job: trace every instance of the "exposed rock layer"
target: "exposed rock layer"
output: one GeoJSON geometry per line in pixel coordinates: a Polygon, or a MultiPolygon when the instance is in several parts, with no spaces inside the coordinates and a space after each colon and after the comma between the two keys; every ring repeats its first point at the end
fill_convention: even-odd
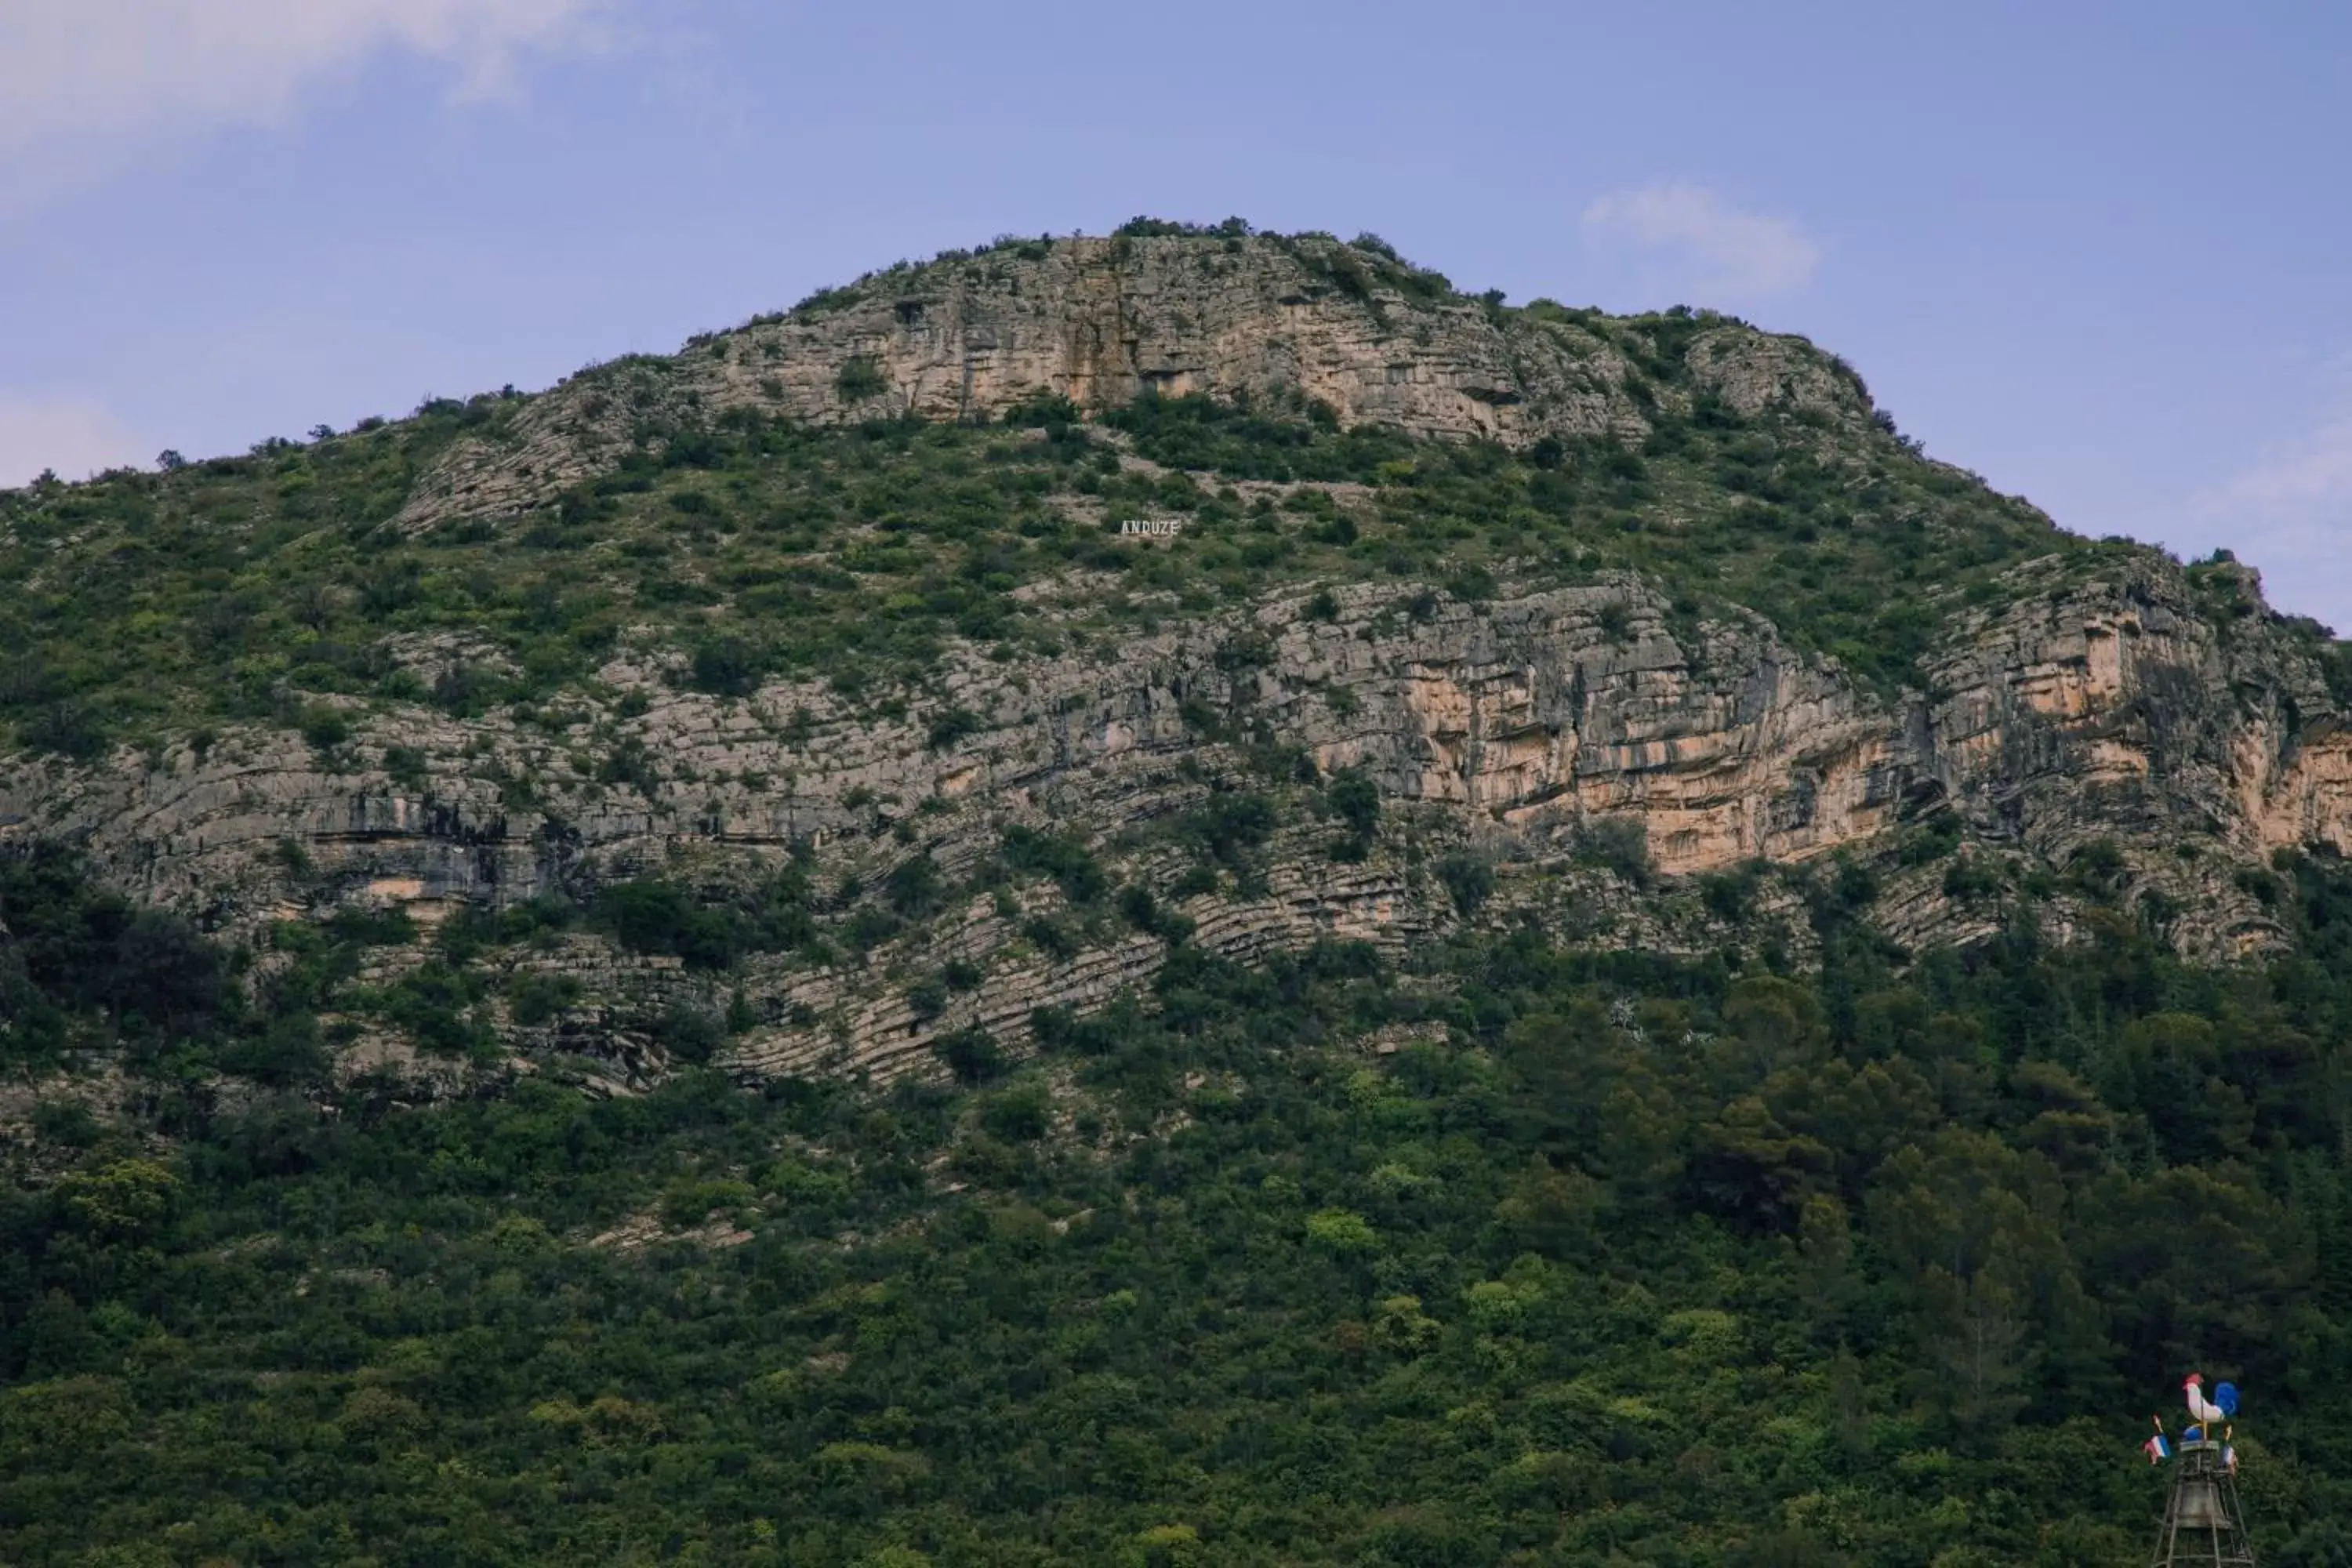
{"type": "MultiPolygon", "coordinates": [[[[592,710],[566,734],[406,707],[364,718],[356,743],[325,757],[275,729],[85,766],[9,758],[0,768],[0,830],[83,840],[115,880],[236,934],[354,902],[403,905],[425,919],[652,873],[716,889],[800,852],[838,905],[914,855],[932,856],[960,901],[856,963],[759,959],[744,977],[746,1071],[905,1070],[945,1032],[976,1026],[1017,1041],[1037,1006],[1094,1007],[1166,962],[1165,942],[1057,903],[1051,887],[972,884],[1013,822],[1082,834],[1122,877],[1180,906],[1200,946],[1239,958],[1339,935],[1403,951],[1463,917],[1433,865],[1448,854],[1496,863],[1486,920],[1529,919],[1580,939],[1693,947],[1752,936],[1673,913],[1584,853],[1607,824],[1637,826],[1654,867],[1672,877],[1857,850],[1885,872],[1876,919],[1902,943],[1982,938],[2005,917],[1981,881],[1881,853],[1907,824],[1940,818],[1990,868],[2063,869],[2094,841],[2114,840],[2124,897],[2153,891],[2184,952],[2223,958],[2275,940],[2247,870],[2284,846],[2352,847],[2352,728],[2315,668],[2243,583],[2234,615],[2207,614],[2179,568],[2149,552],[2113,554],[2093,582],[2021,568],[1986,609],[1952,605],[1923,691],[1873,695],[1752,616],[1691,625],[1630,576],[1465,604],[1402,584],[1339,587],[1320,619],[1300,592],[1123,644],[1006,667],[963,648],[919,712],[856,710],[815,681],[732,702],[679,693],[657,667],[615,662],[597,687],[644,700],[592,710]],[[1208,889],[1167,827],[1222,788],[1262,788],[1269,742],[1300,747],[1320,777],[1359,768],[1391,807],[1363,859],[1334,862],[1330,825],[1297,813],[1315,795],[1291,780],[1292,816],[1251,870],[1208,889]],[[617,736],[659,776],[604,784],[586,749],[617,736]],[[952,957],[987,981],[946,999],[912,984],[952,957]],[[1056,955],[1033,922],[1074,913],[1088,940],[1056,955]],[[947,710],[978,717],[940,744],[929,722],[947,710]],[[406,749],[405,787],[381,771],[392,744],[406,749]]],[[[1643,338],[1558,308],[1504,312],[1457,296],[1378,250],[1318,237],[1192,237],[1028,242],[891,272],[661,359],[604,365],[523,405],[495,438],[461,438],[415,489],[398,520],[406,528],[531,511],[624,458],[748,412],[814,423],[988,419],[1042,394],[1111,408],[1148,392],[1257,400],[1445,440],[1645,436],[1657,413],[1795,411],[1813,429],[1872,420],[1860,383],[1812,346],[1712,317],[1671,323],[1682,372],[1663,385],[1643,338]]],[[[631,1078],[660,1070],[643,1017],[702,987],[673,963],[623,963],[600,941],[577,938],[559,952],[509,959],[583,982],[583,1004],[554,1023],[510,1029],[519,1045],[594,1047],[631,1078]]],[[[1794,910],[1771,905],[1759,917],[1802,946],[1794,910]]],[[[407,649],[420,667],[454,647],[407,649]]]]}
{"type": "MultiPolygon", "coordinates": [[[[2182,908],[2171,931],[2185,952],[2221,958],[2265,944],[2275,930],[2234,874],[2277,847],[2317,841],[2352,851],[2352,737],[2302,657],[2255,620],[2221,630],[2198,615],[2180,574],[2151,556],[2076,589],[2033,595],[1956,622],[1927,691],[1890,703],[1860,693],[1834,666],[1797,656],[1760,620],[1672,635],[1664,608],[1632,578],[1440,608],[1423,623],[1395,614],[1398,589],[1339,589],[1336,619],[1310,620],[1297,597],[1142,639],[1109,656],[1068,655],[1010,669],[974,656],[958,665],[939,700],[982,716],[982,729],[941,750],[927,744],[923,714],[884,721],[837,710],[824,689],[775,687],[740,703],[675,693],[625,666],[606,678],[649,693],[647,711],[622,723],[668,767],[655,795],[578,781],[511,728],[404,713],[382,734],[442,758],[430,790],[399,791],[379,775],[323,773],[300,742],[259,731],[153,768],[126,751],[103,768],[0,774],[0,818],[88,842],[118,880],[233,929],[347,900],[401,903],[429,918],[462,900],[494,905],[644,872],[725,880],[812,844],[820,882],[878,878],[909,854],[931,854],[951,881],[983,863],[1010,821],[1085,832],[1128,877],[1167,891],[1182,859],[1154,830],[1237,774],[1241,752],[1198,727],[1277,736],[1308,750],[1323,770],[1364,769],[1415,837],[1517,865],[1493,905],[1566,920],[1578,900],[1545,901],[1539,870],[1597,822],[1639,823],[1659,869],[1681,875],[1863,847],[1911,819],[1952,811],[1984,851],[2062,867],[2094,839],[2122,846],[2134,880],[2182,908]],[[501,808],[491,770],[539,779],[537,808],[501,808]]],[[[920,936],[836,971],[777,961],[754,969],[748,1000],[770,1021],[742,1041],[749,1070],[900,1070],[943,1032],[976,1024],[1017,1040],[1036,1005],[1093,1006],[1158,968],[1165,944],[1126,935],[1058,960],[1022,942],[1022,921],[1057,897],[1033,885],[1012,912],[978,895],[920,936]],[[905,976],[960,954],[991,973],[985,988],[927,1016],[907,1000],[905,976]]],[[[1361,866],[1329,863],[1329,826],[1298,820],[1273,844],[1265,891],[1202,893],[1183,905],[1202,945],[1239,957],[1331,934],[1402,946],[1458,918],[1444,889],[1401,851],[1401,826],[1361,866]]],[[[1982,934],[1986,911],[1923,884],[1900,887],[1886,919],[1909,942],[1982,934]]],[[[618,1013],[674,983],[614,966],[618,1013]]],[[[1627,939],[1663,940],[1630,904],[1608,917],[1627,939]]]]}

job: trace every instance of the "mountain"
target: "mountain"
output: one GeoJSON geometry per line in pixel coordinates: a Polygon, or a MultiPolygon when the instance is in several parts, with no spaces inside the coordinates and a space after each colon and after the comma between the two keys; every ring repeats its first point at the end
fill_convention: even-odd
{"type": "MultiPolygon", "coordinates": [[[[1486,922],[1593,895],[1558,872],[1580,837],[1622,834],[1676,877],[1851,852],[1895,864],[1876,918],[1901,942],[1967,940],[2009,919],[2008,888],[2050,882],[2094,848],[2187,953],[2219,957],[2273,945],[2281,928],[2243,877],[2282,847],[2352,842],[2345,647],[2265,610],[2250,572],[2074,538],[1894,435],[1851,370],[1807,344],[1702,313],[1629,319],[1465,299],[1379,246],[1144,226],[1108,240],[1022,241],[880,274],[661,359],[596,366],[545,395],[429,405],[411,420],[151,475],[16,493],[1,514],[20,601],[5,624],[19,752],[0,774],[0,815],[89,848],[108,880],[239,936],[285,914],[386,906],[428,920],[661,875],[710,896],[793,865],[810,884],[861,885],[830,923],[866,920],[847,960],[753,962],[747,1065],[804,1064],[829,1051],[887,1071],[973,1021],[1018,1036],[1033,1005],[1098,1000],[1156,962],[1147,935],[1040,952],[991,901],[968,900],[884,937],[887,878],[929,858],[942,888],[970,879],[1010,824],[1076,836],[1237,953],[1332,932],[1400,944],[1465,912],[1395,842],[1330,875],[1317,780],[1358,773],[1412,817],[1414,839],[1505,871],[1486,922]],[[1286,819],[1247,889],[1186,871],[1181,824],[1219,795],[1255,793],[1286,819]],[[973,1000],[912,1018],[892,961],[947,942],[995,977],[973,1000]]],[[[1645,941],[1698,952],[1727,939],[1704,919],[1664,931],[1650,900],[1615,900],[1645,941]]],[[[2077,909],[2059,887],[2027,900],[2061,933],[2077,909]]],[[[640,977],[603,964],[595,990],[635,1002],[640,977]]]]}
{"type": "MultiPolygon", "coordinates": [[[[2032,1465],[2088,1466],[2128,1378],[2339,1364],[2346,926],[2352,918],[2352,647],[2265,606],[2251,569],[2074,535],[1909,440],[1839,358],[1707,310],[1631,316],[1465,295],[1380,242],[1139,221],[1108,238],[1013,239],[877,273],[681,350],[220,458],[0,495],[0,1123],[20,1186],[1,1215],[0,1361],[25,1483],[0,1487],[0,1536],[23,1561],[74,1561],[76,1510],[177,1560],[536,1561],[562,1550],[758,1562],[1583,1562],[2081,1561],[2125,1538],[2133,1496],[2032,1465]],[[2168,1225],[2224,1254],[2252,1305],[2235,1314],[2161,1255],[2168,1225]],[[160,1455],[255,1478],[210,1513],[160,1455]],[[229,1455],[217,1423],[239,1406],[282,1426],[229,1455]],[[1759,1436],[1738,1413],[1784,1395],[1805,1420],[1759,1436]],[[62,1425],[98,1435],[36,1463],[27,1446],[62,1425]],[[1150,1430],[1162,1378],[1182,1430],[1150,1430]]],[[[2292,1466],[2350,1414],[2297,1373],[2271,1542],[2325,1562],[2326,1487],[2292,1466]]]]}

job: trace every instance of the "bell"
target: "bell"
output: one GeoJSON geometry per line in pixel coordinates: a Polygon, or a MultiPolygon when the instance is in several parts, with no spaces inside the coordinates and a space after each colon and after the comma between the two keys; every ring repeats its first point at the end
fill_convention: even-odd
{"type": "Polygon", "coordinates": [[[2182,1568],[2190,1563],[2210,1568],[2253,1568],[2255,1563],[2223,1443],[2202,1434],[2197,1439],[2181,1442],[2175,1460],[2172,1487],[2151,1568],[2182,1568]]]}

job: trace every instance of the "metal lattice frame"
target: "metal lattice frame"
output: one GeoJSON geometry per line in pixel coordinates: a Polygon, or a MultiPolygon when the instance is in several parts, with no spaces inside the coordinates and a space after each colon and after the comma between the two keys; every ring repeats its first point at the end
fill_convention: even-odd
{"type": "Polygon", "coordinates": [[[2234,1479],[2223,1458],[2223,1445],[2210,1438],[2179,1444],[2170,1494],[2151,1568],[2254,1568],[2255,1563],[2234,1479]]]}

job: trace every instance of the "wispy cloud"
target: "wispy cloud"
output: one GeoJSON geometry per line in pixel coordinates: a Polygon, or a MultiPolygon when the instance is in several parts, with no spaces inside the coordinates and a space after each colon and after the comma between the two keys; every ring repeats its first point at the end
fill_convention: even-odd
{"type": "Polygon", "coordinates": [[[2294,441],[2280,447],[2234,478],[2220,494],[2223,500],[2263,510],[2294,510],[2352,505],[2352,407],[2330,413],[2294,441]]]}
{"type": "Polygon", "coordinates": [[[0,489],[21,486],[50,469],[65,479],[79,479],[107,468],[131,465],[142,459],[142,445],[131,431],[103,406],[82,398],[47,399],[0,392],[0,489]]]}
{"type": "Polygon", "coordinates": [[[1785,292],[1809,282],[1821,261],[1822,248],[1791,219],[1742,210],[1706,187],[1682,182],[1672,182],[1604,195],[1591,203],[1581,216],[1581,232],[1587,244],[1599,249],[1634,250],[1675,286],[1691,289],[1700,300],[1749,299],[1785,292]]]}
{"type": "Polygon", "coordinates": [[[2194,500],[2190,510],[2202,535],[2219,540],[2263,574],[2266,595],[2284,609],[2315,616],[2344,633],[2352,634],[2352,357],[2346,357],[2327,375],[2315,415],[2296,433],[2267,449],[2225,483],[2194,500]]]}
{"type": "Polygon", "coordinates": [[[527,52],[596,43],[621,0],[0,0],[0,210],[18,207],[116,173],[127,164],[223,126],[274,123],[290,113],[328,78],[385,51],[403,51],[446,64],[458,99],[494,97],[510,89],[516,59],[527,52]]]}

